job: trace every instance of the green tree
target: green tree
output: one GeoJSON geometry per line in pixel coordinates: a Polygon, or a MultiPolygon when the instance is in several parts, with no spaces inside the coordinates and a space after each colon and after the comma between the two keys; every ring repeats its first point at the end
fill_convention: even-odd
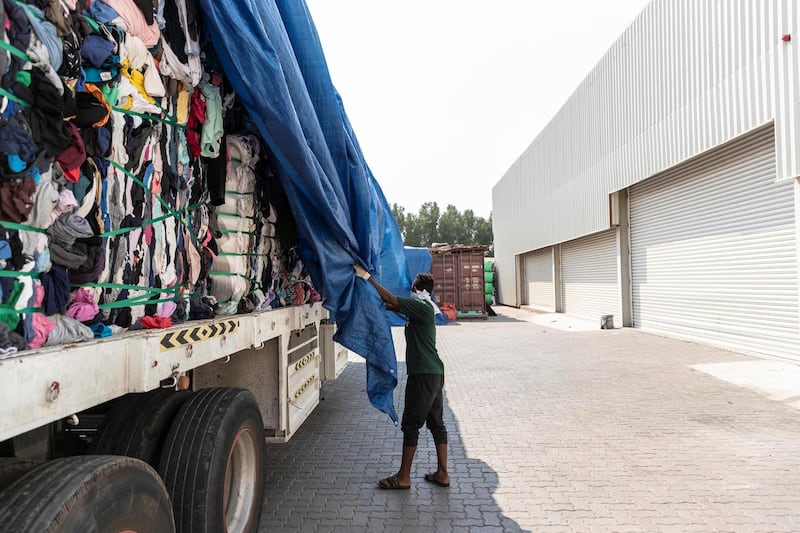
{"type": "Polygon", "coordinates": [[[417,218],[419,240],[422,246],[429,246],[434,242],[438,242],[439,234],[438,230],[440,215],[440,210],[436,202],[426,202],[421,205],[417,218]]]}
{"type": "Polygon", "coordinates": [[[404,245],[418,247],[423,246],[420,236],[420,231],[417,217],[412,213],[407,213],[403,207],[395,203],[392,206],[392,214],[395,219],[403,239],[404,245]]]}
{"type": "Polygon", "coordinates": [[[416,247],[428,247],[435,243],[487,245],[491,247],[493,243],[492,222],[491,213],[488,220],[481,217],[475,217],[473,210],[465,210],[462,214],[454,205],[448,205],[442,214],[436,202],[425,202],[420,208],[418,214],[408,213],[403,207],[396,204],[392,204],[392,213],[403,237],[404,245],[416,247]]]}
{"type": "Polygon", "coordinates": [[[491,246],[493,250],[492,214],[490,213],[488,221],[482,217],[478,217],[475,222],[475,230],[474,241],[479,244],[483,244],[491,246]]]}
{"type": "Polygon", "coordinates": [[[406,224],[406,215],[404,207],[400,206],[396,203],[393,203],[391,209],[392,214],[397,224],[401,234],[405,238],[407,231],[405,226],[406,224]]]}
{"type": "Polygon", "coordinates": [[[408,212],[405,217],[405,224],[404,242],[406,246],[422,247],[427,245],[423,243],[418,217],[408,212]]]}
{"type": "Polygon", "coordinates": [[[476,218],[473,211],[468,209],[464,211],[461,218],[465,234],[465,244],[486,244],[475,239],[477,236],[476,231],[476,218]]]}
{"type": "Polygon", "coordinates": [[[451,244],[468,244],[471,242],[467,227],[465,225],[463,216],[454,205],[450,204],[440,218],[438,226],[438,242],[445,242],[451,244]]]}

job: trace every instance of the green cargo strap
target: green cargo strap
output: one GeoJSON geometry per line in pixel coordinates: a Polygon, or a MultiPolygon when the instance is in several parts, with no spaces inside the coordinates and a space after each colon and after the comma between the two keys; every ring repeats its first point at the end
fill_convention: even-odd
{"type": "Polygon", "coordinates": [[[253,236],[259,236],[259,234],[253,232],[234,230],[222,229],[218,230],[222,233],[233,234],[245,234],[253,236]]]}
{"type": "Polygon", "coordinates": [[[22,224],[6,221],[0,221],[0,227],[8,229],[12,229],[20,231],[32,232],[45,234],[46,230],[41,228],[37,228],[22,224]]]}
{"type": "Polygon", "coordinates": [[[0,270],[0,277],[13,278],[17,278],[23,276],[30,277],[37,280],[40,276],[39,272],[27,271],[0,270]]]}
{"type": "Polygon", "coordinates": [[[31,104],[24,101],[8,91],[0,87],[0,94],[1,94],[10,100],[21,106],[25,108],[32,108],[31,104]]]}
{"type": "MultiPolygon", "coordinates": [[[[173,210],[169,204],[158,194],[156,194],[149,188],[137,177],[121,165],[113,160],[106,158],[112,166],[119,170],[139,185],[157,199],[166,210],[168,214],[176,216],[182,212],[181,208],[177,211],[173,210]]],[[[180,216],[178,220],[189,232],[192,238],[197,242],[199,242],[199,240],[188,223],[180,216]]],[[[193,204],[195,208],[200,206],[203,204],[193,204]]]]}
{"type": "Polygon", "coordinates": [[[177,118],[169,113],[169,111],[168,111],[157,102],[155,104],[161,111],[163,115],[170,118],[172,122],[170,123],[172,124],[182,128],[187,128],[187,126],[178,122],[177,118]]]}
{"type": "Polygon", "coordinates": [[[183,286],[178,285],[166,288],[148,287],[134,285],[110,283],[86,283],[88,284],[73,285],[73,287],[113,289],[140,291],[147,293],[140,295],[125,299],[98,305],[99,309],[112,309],[142,305],[156,304],[166,302],[183,300],[184,298],[178,294],[181,290],[183,286]],[[172,296],[167,298],[153,298],[158,294],[166,294],[172,296]]]}
{"type": "Polygon", "coordinates": [[[177,297],[162,299],[151,299],[151,297],[146,299],[142,297],[137,297],[133,298],[127,299],[97,305],[99,309],[113,309],[138,306],[143,305],[156,305],[160,303],[182,301],[184,298],[177,297]]]}
{"type": "Polygon", "coordinates": [[[19,310],[11,308],[4,307],[0,307],[0,315],[16,315],[36,313],[40,313],[44,312],[44,308],[39,307],[33,308],[24,308],[19,310]]]}
{"type": "Polygon", "coordinates": [[[226,195],[227,194],[244,196],[251,195],[255,194],[255,191],[251,191],[241,192],[233,190],[225,190],[226,195]]]}
{"type": "MultiPolygon", "coordinates": [[[[179,212],[182,210],[174,211],[169,205],[160,195],[156,194],[150,189],[146,187],[142,181],[118,163],[108,158],[105,159],[113,166],[122,172],[142,187],[159,201],[169,214],[174,214],[179,212]]],[[[179,217],[178,220],[187,230],[195,242],[199,243],[200,241],[190,225],[183,217],[179,217]]],[[[196,207],[199,207],[203,204],[192,204],[196,207]]]]}
{"type": "Polygon", "coordinates": [[[171,287],[164,288],[140,286],[136,285],[112,283],[109,282],[105,283],[96,283],[74,284],[71,287],[80,288],[96,288],[109,289],[132,290],[138,290],[151,292],[172,294],[180,292],[182,290],[182,286],[178,285],[171,287]]]}
{"type": "Polygon", "coordinates": [[[33,59],[29,56],[23,51],[4,41],[5,40],[0,40],[0,48],[4,49],[13,55],[27,62],[33,63],[33,59]]]}
{"type": "Polygon", "coordinates": [[[145,221],[139,226],[122,228],[105,232],[100,235],[102,237],[110,237],[130,232],[134,230],[142,228],[149,225],[153,225],[168,219],[177,217],[195,209],[201,206],[201,203],[196,203],[161,216],[151,219],[145,221]]]}
{"type": "Polygon", "coordinates": [[[146,191],[156,198],[167,211],[169,213],[175,213],[171,207],[160,195],[155,193],[148,187],[137,177],[132,173],[118,163],[112,160],[107,158],[107,159],[111,164],[113,166],[122,172],[140,186],[146,191]]]}
{"type": "Polygon", "coordinates": [[[168,118],[150,114],[142,113],[114,106],[110,106],[112,110],[121,113],[139,117],[148,120],[161,122],[170,125],[185,128],[185,126],[179,123],[165,111],[164,113],[168,118]]]}

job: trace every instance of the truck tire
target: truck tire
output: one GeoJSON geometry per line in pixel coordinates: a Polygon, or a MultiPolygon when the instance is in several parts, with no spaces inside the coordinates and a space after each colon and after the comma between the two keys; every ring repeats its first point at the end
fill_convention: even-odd
{"type": "Polygon", "coordinates": [[[171,389],[159,389],[145,393],[133,393],[120,398],[111,410],[100,428],[89,452],[98,455],[120,455],[141,459],[157,469],[159,463],[160,453],[173,420],[183,404],[192,394],[188,391],[175,391],[171,389]]]}
{"type": "Polygon", "coordinates": [[[0,460],[0,492],[34,468],[42,464],[43,462],[24,459],[3,457],[0,460]]]}
{"type": "Polygon", "coordinates": [[[151,467],[142,461],[132,458],[113,456],[75,456],[45,463],[20,478],[0,494],[0,531],[19,533],[67,533],[143,532],[173,533],[175,529],[169,498],[162,481],[151,467]]]}
{"type": "Polygon", "coordinates": [[[162,452],[159,470],[172,500],[177,532],[185,533],[247,533],[258,531],[264,488],[265,441],[262,418],[256,400],[249,391],[233,388],[212,388],[198,391],[182,407],[175,419],[162,452]]]}

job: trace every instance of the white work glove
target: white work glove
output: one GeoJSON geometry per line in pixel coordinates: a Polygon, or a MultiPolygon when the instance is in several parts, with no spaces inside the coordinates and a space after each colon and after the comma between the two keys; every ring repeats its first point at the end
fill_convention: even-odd
{"type": "Polygon", "coordinates": [[[357,276],[365,280],[368,280],[371,276],[368,271],[367,271],[362,267],[358,264],[356,264],[353,266],[357,276]]]}

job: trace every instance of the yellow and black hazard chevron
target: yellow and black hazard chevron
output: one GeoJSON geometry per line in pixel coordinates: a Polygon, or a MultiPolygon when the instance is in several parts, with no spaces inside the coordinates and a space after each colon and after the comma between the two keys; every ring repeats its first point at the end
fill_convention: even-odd
{"type": "Polygon", "coordinates": [[[239,320],[228,320],[222,322],[197,326],[163,334],[160,339],[160,351],[163,352],[184,346],[193,343],[207,340],[224,335],[237,332],[239,325],[239,320]]]}

